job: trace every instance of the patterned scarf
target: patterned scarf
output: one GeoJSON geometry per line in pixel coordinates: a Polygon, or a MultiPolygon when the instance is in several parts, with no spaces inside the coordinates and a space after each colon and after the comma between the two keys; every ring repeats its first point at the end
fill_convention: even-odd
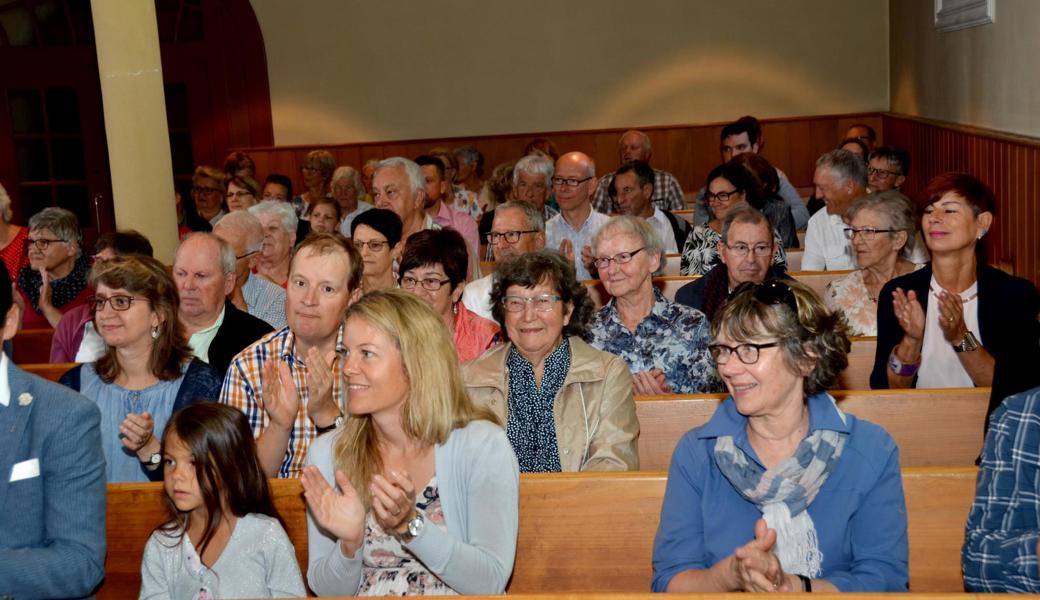
{"type": "MultiPolygon", "coordinates": [[[[61,308],[76,298],[87,287],[90,268],[89,258],[85,254],[81,254],[76,260],[72,271],[65,278],[50,281],[51,295],[51,304],[56,308],[61,308]]],[[[42,283],[42,277],[38,271],[27,265],[18,274],[18,287],[29,297],[33,310],[37,313],[41,313],[39,306],[40,290],[42,283]]]]}
{"type": "Polygon", "coordinates": [[[507,436],[516,453],[521,472],[558,472],[562,470],[556,433],[553,407],[556,395],[563,385],[570,367],[571,357],[569,340],[565,339],[545,358],[540,388],[535,382],[533,365],[516,350],[515,346],[511,346],[507,358],[506,366],[508,373],[508,415],[506,429],[507,436]]]}
{"type": "Polygon", "coordinates": [[[732,436],[724,436],[717,439],[714,451],[716,462],[724,475],[740,494],[759,508],[768,526],[778,532],[774,550],[785,572],[799,574],[812,578],[820,577],[823,558],[814,524],[807,510],[840,458],[848,435],[832,430],[821,429],[804,438],[792,456],[769,470],[765,470],[735,445],[732,436]]]}

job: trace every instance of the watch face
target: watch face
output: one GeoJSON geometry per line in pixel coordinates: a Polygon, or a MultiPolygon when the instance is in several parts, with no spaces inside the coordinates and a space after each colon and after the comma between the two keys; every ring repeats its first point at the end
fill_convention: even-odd
{"type": "Polygon", "coordinates": [[[150,458],[149,461],[150,464],[156,465],[160,463],[162,459],[161,454],[157,453],[153,453],[150,458]]]}

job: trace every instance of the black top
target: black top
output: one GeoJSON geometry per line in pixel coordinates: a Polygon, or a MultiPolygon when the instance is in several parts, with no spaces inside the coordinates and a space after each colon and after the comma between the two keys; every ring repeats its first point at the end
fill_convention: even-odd
{"type": "Polygon", "coordinates": [[[230,301],[226,299],[224,318],[222,323],[210,345],[208,353],[209,364],[220,373],[222,377],[226,374],[231,362],[237,354],[256,341],[274,330],[269,323],[235,307],[230,301]]]}

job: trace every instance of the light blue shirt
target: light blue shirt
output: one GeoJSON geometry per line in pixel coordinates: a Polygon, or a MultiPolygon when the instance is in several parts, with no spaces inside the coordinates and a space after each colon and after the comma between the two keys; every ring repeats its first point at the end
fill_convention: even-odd
{"type": "MultiPolygon", "coordinates": [[[[809,398],[809,434],[821,428],[849,433],[841,458],[807,510],[815,526],[822,555],[822,579],[828,580],[842,592],[906,592],[908,584],[907,516],[896,444],[881,427],[845,413],[845,423],[831,396],[821,392],[809,398]]],[[[715,441],[720,436],[733,436],[734,443],[754,461],[760,462],[747,437],[746,417],[738,413],[731,396],[722,403],[708,423],[685,434],[673,454],[659,527],[654,544],[652,590],[662,592],[674,576],[688,569],[706,569],[732,554],[735,550],[754,539],[754,523],[763,516],[756,506],[742,497],[717,466],[714,455],[715,441]]]]}
{"type": "Polygon", "coordinates": [[[287,324],[285,311],[286,293],[285,289],[257,275],[251,273],[242,287],[242,292],[248,308],[248,313],[270,324],[276,331],[284,328],[287,324]]]}
{"type": "Polygon", "coordinates": [[[565,239],[569,239],[573,246],[575,268],[577,280],[593,279],[591,275],[585,267],[581,257],[583,247],[591,244],[592,238],[602,225],[610,219],[607,215],[592,210],[580,228],[576,230],[565,220],[562,213],[551,218],[546,224],[546,247],[553,250],[559,250],[560,243],[565,239]]]}

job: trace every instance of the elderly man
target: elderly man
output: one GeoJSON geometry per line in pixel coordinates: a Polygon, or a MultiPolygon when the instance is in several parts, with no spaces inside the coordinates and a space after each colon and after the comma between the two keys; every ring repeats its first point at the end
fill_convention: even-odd
{"type": "Polygon", "coordinates": [[[592,209],[591,199],[597,184],[594,161],[583,152],[569,152],[556,161],[553,188],[562,213],[546,222],[546,247],[558,250],[574,263],[577,279],[591,279],[592,253],[590,242],[593,235],[610,217],[592,209]]]}
{"type": "Polygon", "coordinates": [[[771,264],[775,246],[775,239],[771,225],[764,214],[745,204],[731,208],[724,219],[721,238],[718,244],[718,252],[721,262],[702,277],[684,286],[677,291],[675,301],[703,312],[710,320],[736,287],[743,283],[761,283],[769,278],[786,278],[782,266],[771,264]]]}
{"type": "MultiPolygon", "coordinates": [[[[652,185],[653,189],[652,203],[655,207],[665,210],[677,210],[685,208],[683,192],[676,178],[669,172],[653,169],[652,185]]],[[[631,130],[624,133],[620,138],[618,144],[619,166],[637,160],[650,164],[652,152],[650,139],[643,131],[631,130]]],[[[604,213],[616,213],[618,209],[615,198],[610,192],[614,176],[613,172],[600,179],[593,201],[593,205],[597,211],[604,213]]]]}
{"type": "MultiPolygon", "coordinates": [[[[759,139],[759,126],[757,120],[752,117],[744,117],[725,126],[720,135],[720,150],[722,162],[728,162],[734,157],[747,152],[758,154],[760,148],[759,139]]],[[[778,193],[790,210],[796,229],[800,230],[806,227],[810,215],[806,205],[783,171],[776,169],[780,181],[778,193]]],[[[707,223],[709,218],[705,201],[705,189],[700,189],[697,195],[697,204],[695,214],[695,224],[707,223]]]]}
{"type": "MultiPolygon", "coordinates": [[[[540,153],[525,155],[513,167],[511,199],[523,202],[532,206],[542,212],[543,223],[560,213],[548,201],[552,188],[552,180],[554,173],[554,165],[552,159],[540,153]]],[[[491,231],[494,210],[488,210],[482,217],[480,222],[479,231],[491,231]]],[[[492,247],[488,245],[484,260],[495,260],[492,247]]]]}
{"type": "Polygon", "coordinates": [[[823,154],[817,161],[814,176],[815,195],[825,203],[826,210],[817,211],[809,221],[805,238],[805,249],[802,261],[802,270],[810,271],[855,269],[857,266],[851,244],[844,234],[846,226],[843,217],[848,207],[858,198],[866,193],[867,175],[864,161],[849,151],[839,149],[823,154]]]}
{"type": "MultiPolygon", "coordinates": [[[[523,254],[540,250],[545,247],[545,224],[542,211],[525,202],[507,202],[497,206],[492,212],[493,222],[487,238],[497,263],[503,263],[523,254]]],[[[487,319],[494,321],[491,304],[490,296],[495,274],[493,273],[467,284],[464,290],[462,300],[467,309],[487,319]]]]}
{"type": "Polygon", "coordinates": [[[616,199],[617,208],[620,214],[644,219],[653,227],[662,240],[664,253],[677,253],[683,246],[689,232],[688,222],[654,205],[651,201],[654,188],[654,171],[649,164],[640,159],[623,164],[613,175],[610,192],[612,197],[616,199]]]}
{"type": "Polygon", "coordinates": [[[266,322],[276,330],[286,327],[285,310],[286,293],[284,289],[267,279],[252,272],[259,263],[264,234],[260,220],[248,211],[235,211],[228,215],[213,229],[213,233],[226,242],[235,254],[235,281],[234,288],[228,297],[234,306],[266,322]]]}
{"type": "Polygon", "coordinates": [[[905,181],[910,168],[910,156],[908,152],[902,149],[890,146],[882,146],[873,150],[868,156],[868,192],[880,192],[899,188],[905,181]]]}
{"type": "Polygon", "coordinates": [[[265,200],[247,209],[260,221],[263,232],[263,240],[256,272],[275,284],[284,288],[287,281],[291,253],[297,238],[297,229],[300,222],[292,205],[287,202],[265,200]]]}
{"type": "Polygon", "coordinates": [[[272,330],[269,324],[238,309],[226,298],[235,286],[235,253],[227,243],[212,233],[198,232],[189,236],[181,243],[176,252],[172,272],[179,299],[178,316],[189,338],[189,345],[196,357],[209,364],[220,373],[226,372],[232,358],[245,348],[272,330]]]}
{"type": "Polygon", "coordinates": [[[373,177],[372,192],[375,207],[391,210],[398,215],[402,223],[402,242],[406,242],[408,237],[417,232],[427,229],[441,229],[425,211],[426,194],[425,190],[426,184],[422,170],[416,162],[400,157],[391,157],[377,163],[373,177]]]}
{"type": "Polygon", "coordinates": [[[262,338],[237,356],[228,371],[221,394],[221,401],[245,412],[256,436],[260,462],[269,477],[297,477],[302,469],[308,448],[317,434],[332,430],[342,422],[343,383],[337,353],[343,349],[343,321],[347,307],[361,295],[362,261],[356,248],[342,237],[334,234],[316,234],[304,240],[293,254],[286,306],[287,327],[262,338]]]}
{"type": "Polygon", "coordinates": [[[419,166],[424,177],[425,207],[426,215],[442,228],[451,228],[458,232],[466,242],[469,254],[470,272],[476,275],[479,271],[479,236],[476,223],[470,215],[454,208],[450,204],[452,184],[446,180],[444,164],[439,158],[428,155],[421,155],[414,160],[419,166]]]}
{"type": "Polygon", "coordinates": [[[209,222],[210,226],[214,225],[227,213],[224,201],[226,190],[224,172],[214,167],[202,165],[197,167],[192,179],[191,197],[198,215],[209,222]]]}

